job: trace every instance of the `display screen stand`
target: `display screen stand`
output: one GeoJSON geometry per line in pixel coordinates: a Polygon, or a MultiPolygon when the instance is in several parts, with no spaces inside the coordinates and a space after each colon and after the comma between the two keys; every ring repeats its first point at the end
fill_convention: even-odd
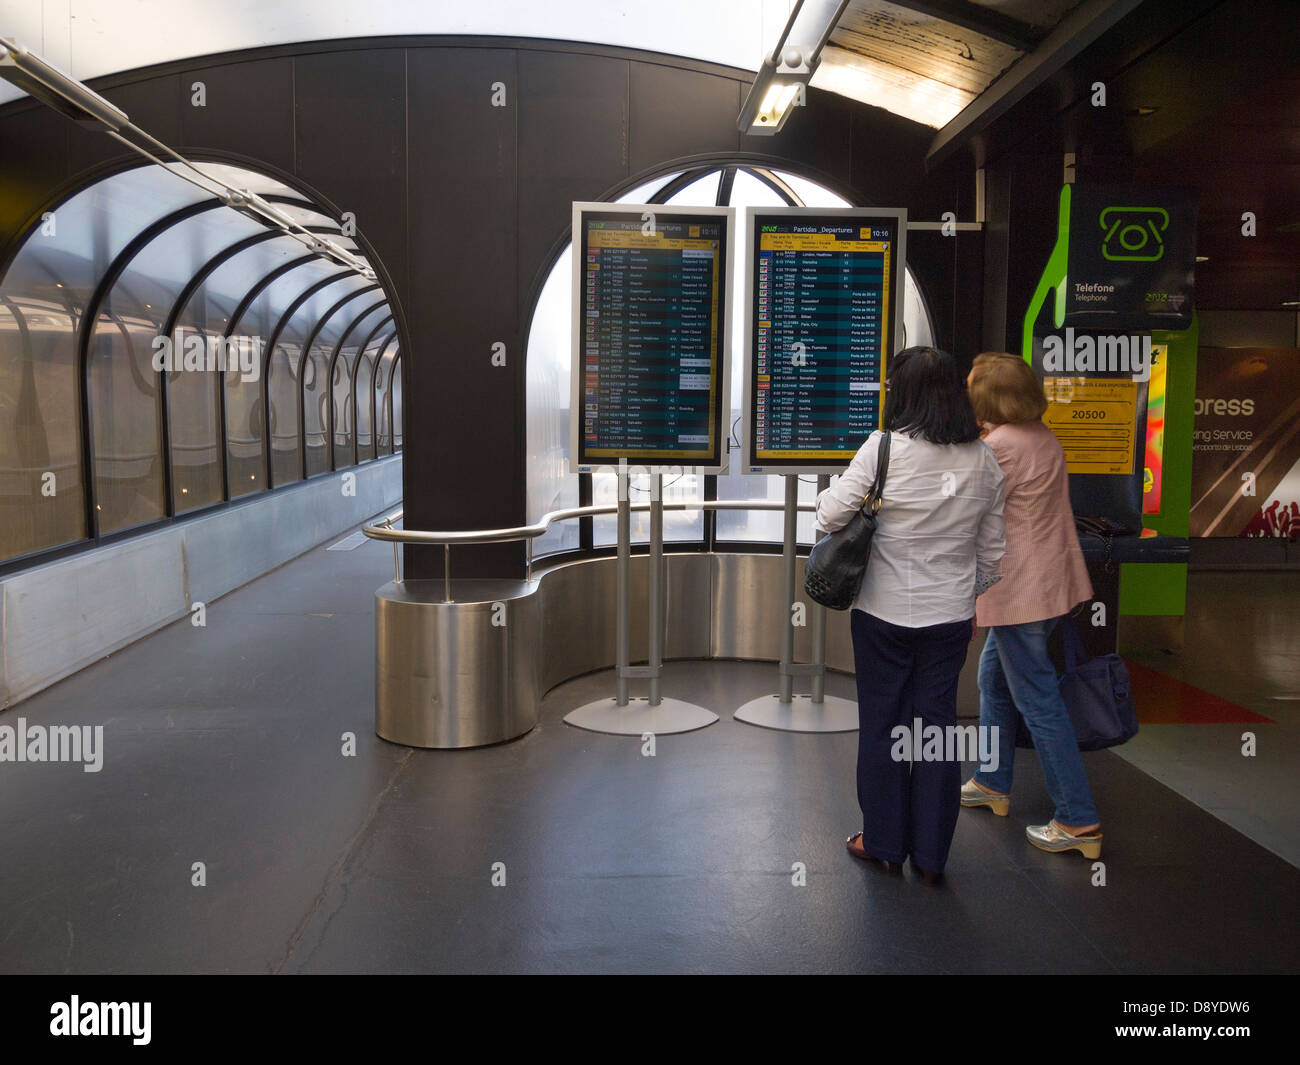
{"type": "Polygon", "coordinates": [[[647,586],[649,642],[648,665],[637,667],[630,666],[630,587],[631,551],[629,489],[627,463],[620,462],[618,474],[616,609],[616,696],[586,704],[565,715],[565,723],[589,731],[615,735],[658,735],[695,731],[717,722],[718,716],[705,708],[676,699],[663,698],[661,691],[663,626],[663,536],[662,473],[651,473],[650,535],[647,586]],[[629,680],[649,679],[649,698],[629,697],[629,680]]]}
{"type": "MultiPolygon", "coordinates": [[[[792,732],[829,733],[855,731],[859,726],[857,701],[825,695],[825,607],[812,601],[807,604],[813,660],[809,663],[794,663],[794,606],[796,602],[798,490],[798,474],[785,474],[783,559],[784,609],[778,693],[757,698],[743,705],[733,715],[736,720],[761,727],[792,732]],[[811,677],[811,695],[795,695],[793,689],[795,676],[811,677]]],[[[829,484],[829,476],[818,477],[818,490],[823,491],[829,484]]]]}

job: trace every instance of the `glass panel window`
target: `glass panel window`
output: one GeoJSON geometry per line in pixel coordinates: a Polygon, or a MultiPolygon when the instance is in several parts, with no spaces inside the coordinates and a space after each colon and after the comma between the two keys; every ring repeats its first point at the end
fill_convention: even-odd
{"type": "MultiPolygon", "coordinates": [[[[79,539],[124,531],[267,487],[267,451],[271,453],[272,483],[287,483],[330,466],[328,360],[362,317],[368,331],[389,312],[381,288],[249,215],[231,208],[162,166],[142,165],[101,178],[57,204],[34,226],[0,276],[0,561],[31,555],[79,539]],[[270,353],[266,344],[300,294],[327,280],[298,310],[270,353]],[[313,392],[307,405],[307,455],[300,445],[304,384],[313,392]],[[84,323],[111,267],[115,279],[84,323]],[[258,295],[237,315],[256,285],[258,295]],[[121,255],[138,241],[128,261],[121,255]]],[[[206,173],[268,197],[298,222],[359,253],[355,240],[339,235],[338,223],[279,181],[235,166],[203,163],[206,173]]],[[[368,376],[366,386],[367,454],[393,447],[390,407],[399,383],[378,380],[383,414],[377,416],[368,376]]],[[[388,378],[397,364],[396,353],[386,365],[388,378]]],[[[362,340],[353,336],[352,358],[362,340]]]]}
{"type": "Polygon", "coordinates": [[[314,344],[304,365],[303,397],[304,435],[307,451],[306,455],[307,473],[309,477],[329,471],[331,467],[328,443],[328,414],[329,391],[327,387],[330,350],[319,344],[314,344]]]}
{"type": "MultiPolygon", "coordinates": [[[[216,371],[200,370],[169,373],[167,380],[174,511],[179,513],[221,501],[224,496],[224,476],[220,438],[220,411],[218,390],[223,382],[223,374],[216,371]]],[[[209,336],[201,332],[187,334],[206,344],[209,336]]],[[[215,344],[221,333],[216,332],[211,338],[215,344]]]]}
{"type": "MultiPolygon", "coordinates": [[[[220,359],[229,355],[219,314],[210,319],[206,300],[197,304],[189,300],[189,319],[178,316],[170,336],[158,339],[171,347],[174,368],[167,373],[167,407],[173,512],[180,514],[224,499],[224,459],[221,435],[220,392],[223,382],[220,359]]],[[[117,284],[131,289],[137,301],[143,299],[161,333],[184,287],[214,256],[245,239],[265,232],[267,228],[254,219],[217,206],[187,218],[162,231],[139,251],[117,284]]],[[[252,352],[243,352],[244,360],[251,360],[252,352]]],[[[236,344],[235,362],[241,358],[236,344]]]]}
{"type": "Polygon", "coordinates": [[[0,297],[0,559],[11,558],[85,537],[84,488],[81,475],[81,435],[74,318],[58,300],[20,296],[15,298],[0,297]]]}
{"type": "MultiPolygon", "coordinates": [[[[703,540],[702,510],[668,510],[663,515],[663,543],[703,540]]],[[[691,502],[703,499],[704,477],[696,474],[664,473],[662,481],[662,498],[665,503],[691,502]]],[[[617,503],[617,473],[599,471],[592,474],[592,502],[596,505],[617,503]]],[[[617,544],[617,516],[596,516],[593,520],[593,542],[595,546],[609,546],[617,544]]],[[[633,505],[651,502],[653,490],[650,475],[629,477],[629,500],[633,505]]],[[[650,514],[646,512],[633,512],[630,517],[631,543],[649,543],[650,514]]]]}
{"type": "MultiPolygon", "coordinates": [[[[366,283],[361,278],[349,273],[323,285],[307,296],[280,330],[270,371],[269,386],[272,408],[272,450],[273,484],[278,485],[301,479],[303,464],[299,435],[301,401],[304,433],[308,443],[307,476],[328,470],[324,439],[326,434],[324,385],[327,354],[313,339],[323,318],[339,300],[366,283]],[[309,341],[316,350],[310,353],[303,350],[309,341]]],[[[292,306],[314,286],[308,283],[285,307],[292,306]]],[[[337,271],[329,266],[326,278],[337,275],[337,271]]]]}
{"type": "Polygon", "coordinates": [[[229,470],[229,494],[231,498],[239,497],[265,488],[265,419],[261,387],[260,366],[259,375],[255,380],[246,380],[239,374],[227,374],[225,378],[225,407],[227,454],[229,470]]]}
{"type": "Polygon", "coordinates": [[[95,325],[89,344],[89,395],[94,463],[97,532],[109,533],[165,516],[159,377],[152,368],[152,342],[158,331],[157,323],[141,315],[115,309],[102,312],[95,325]]]}
{"type": "Polygon", "coordinates": [[[375,410],[377,421],[376,436],[379,455],[389,455],[393,453],[393,446],[390,401],[392,375],[398,351],[398,346],[395,342],[386,349],[380,361],[376,374],[375,399],[375,410]]]}
{"type": "Polygon", "coordinates": [[[354,464],[353,446],[355,429],[353,406],[351,402],[353,377],[355,364],[361,358],[360,354],[348,355],[344,352],[336,359],[332,388],[334,439],[334,467],[338,469],[354,464]]]}
{"type": "Polygon", "coordinates": [[[340,333],[340,341],[331,346],[331,353],[338,352],[334,356],[334,370],[327,408],[332,419],[333,431],[332,451],[335,468],[353,464],[353,444],[355,429],[355,412],[352,405],[351,392],[356,364],[362,344],[370,351],[393,332],[392,310],[385,300],[362,308],[359,314],[340,333]]]}
{"type": "Polygon", "coordinates": [[[273,487],[301,480],[301,471],[299,448],[299,361],[300,351],[296,343],[277,342],[270,359],[267,382],[270,400],[270,432],[273,487]]]}
{"type": "Polygon", "coordinates": [[[400,358],[396,362],[394,369],[391,394],[392,418],[395,451],[401,451],[404,444],[404,429],[402,396],[403,364],[400,358]]]}
{"type": "Polygon", "coordinates": [[[779,171],[772,171],[773,175],[788,185],[798,198],[800,206],[817,207],[849,207],[853,205],[842,197],[817,183],[795,174],[779,171]]]}
{"type": "Polygon", "coordinates": [[[361,357],[357,367],[353,387],[353,400],[356,409],[355,418],[357,429],[357,462],[365,462],[374,458],[372,431],[373,368],[375,355],[361,357]]]}
{"type": "Polygon", "coordinates": [[[702,177],[670,197],[666,202],[670,204],[689,206],[715,206],[721,174],[720,171],[702,177]]]}
{"type": "MultiPolygon", "coordinates": [[[[281,311],[267,300],[257,300],[239,322],[230,321],[247,293],[266,276],[303,255],[303,246],[291,238],[280,236],[261,241],[224,260],[196,289],[176,321],[186,329],[225,339],[227,351],[244,359],[242,366],[233,363],[223,376],[226,458],[228,473],[227,493],[231,499],[266,489],[265,414],[263,407],[263,377],[267,343],[281,311]],[[252,364],[251,373],[243,367],[252,364]]],[[[314,225],[328,220],[318,214],[305,223],[314,225]]],[[[280,292],[289,291],[287,284],[280,292]]]]}
{"type": "Polygon", "coordinates": [[[660,177],[640,185],[619,197],[616,202],[629,204],[648,203],[659,190],[679,176],[681,172],[677,171],[660,177]]]}
{"type": "MultiPolygon", "coordinates": [[[[530,522],[553,510],[579,506],[579,482],[569,465],[571,334],[571,295],[572,246],[562,252],[541,291],[528,334],[526,402],[527,510],[530,522]]],[[[533,541],[535,557],[579,548],[580,532],[578,521],[554,523],[546,533],[533,541]]]]}

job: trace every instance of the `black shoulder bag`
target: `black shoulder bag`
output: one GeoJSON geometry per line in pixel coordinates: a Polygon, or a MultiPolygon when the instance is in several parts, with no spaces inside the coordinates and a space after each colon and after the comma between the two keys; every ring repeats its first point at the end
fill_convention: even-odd
{"type": "Polygon", "coordinates": [[[890,432],[884,432],[879,447],[875,479],[860,508],[843,528],[829,534],[814,545],[807,561],[805,576],[805,593],[814,601],[831,609],[845,610],[851,607],[859,591],[870,555],[871,541],[877,526],[877,514],[881,505],[890,452],[890,432]]]}

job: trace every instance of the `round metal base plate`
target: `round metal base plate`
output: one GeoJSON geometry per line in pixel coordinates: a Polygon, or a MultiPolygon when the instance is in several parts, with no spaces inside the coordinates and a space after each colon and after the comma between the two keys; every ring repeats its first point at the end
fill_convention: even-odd
{"type": "Polygon", "coordinates": [[[694,731],[708,726],[720,720],[717,715],[697,705],[670,698],[662,698],[659,706],[651,707],[646,698],[631,698],[626,706],[619,706],[613,697],[586,704],[570,712],[564,719],[567,724],[589,731],[614,735],[640,736],[646,733],[661,735],[694,731]]]}
{"type": "Polygon", "coordinates": [[[741,707],[733,714],[736,720],[760,727],[790,732],[829,733],[856,731],[860,728],[857,701],[826,695],[822,704],[813,703],[810,695],[795,695],[790,703],[782,703],[778,695],[773,694],[752,700],[741,707]]]}

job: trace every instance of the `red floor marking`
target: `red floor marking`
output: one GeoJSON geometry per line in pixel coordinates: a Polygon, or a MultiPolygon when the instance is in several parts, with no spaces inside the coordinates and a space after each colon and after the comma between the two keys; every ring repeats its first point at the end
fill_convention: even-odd
{"type": "Polygon", "coordinates": [[[1269,718],[1126,658],[1139,722],[1149,724],[1164,723],[1274,723],[1269,718]]]}

